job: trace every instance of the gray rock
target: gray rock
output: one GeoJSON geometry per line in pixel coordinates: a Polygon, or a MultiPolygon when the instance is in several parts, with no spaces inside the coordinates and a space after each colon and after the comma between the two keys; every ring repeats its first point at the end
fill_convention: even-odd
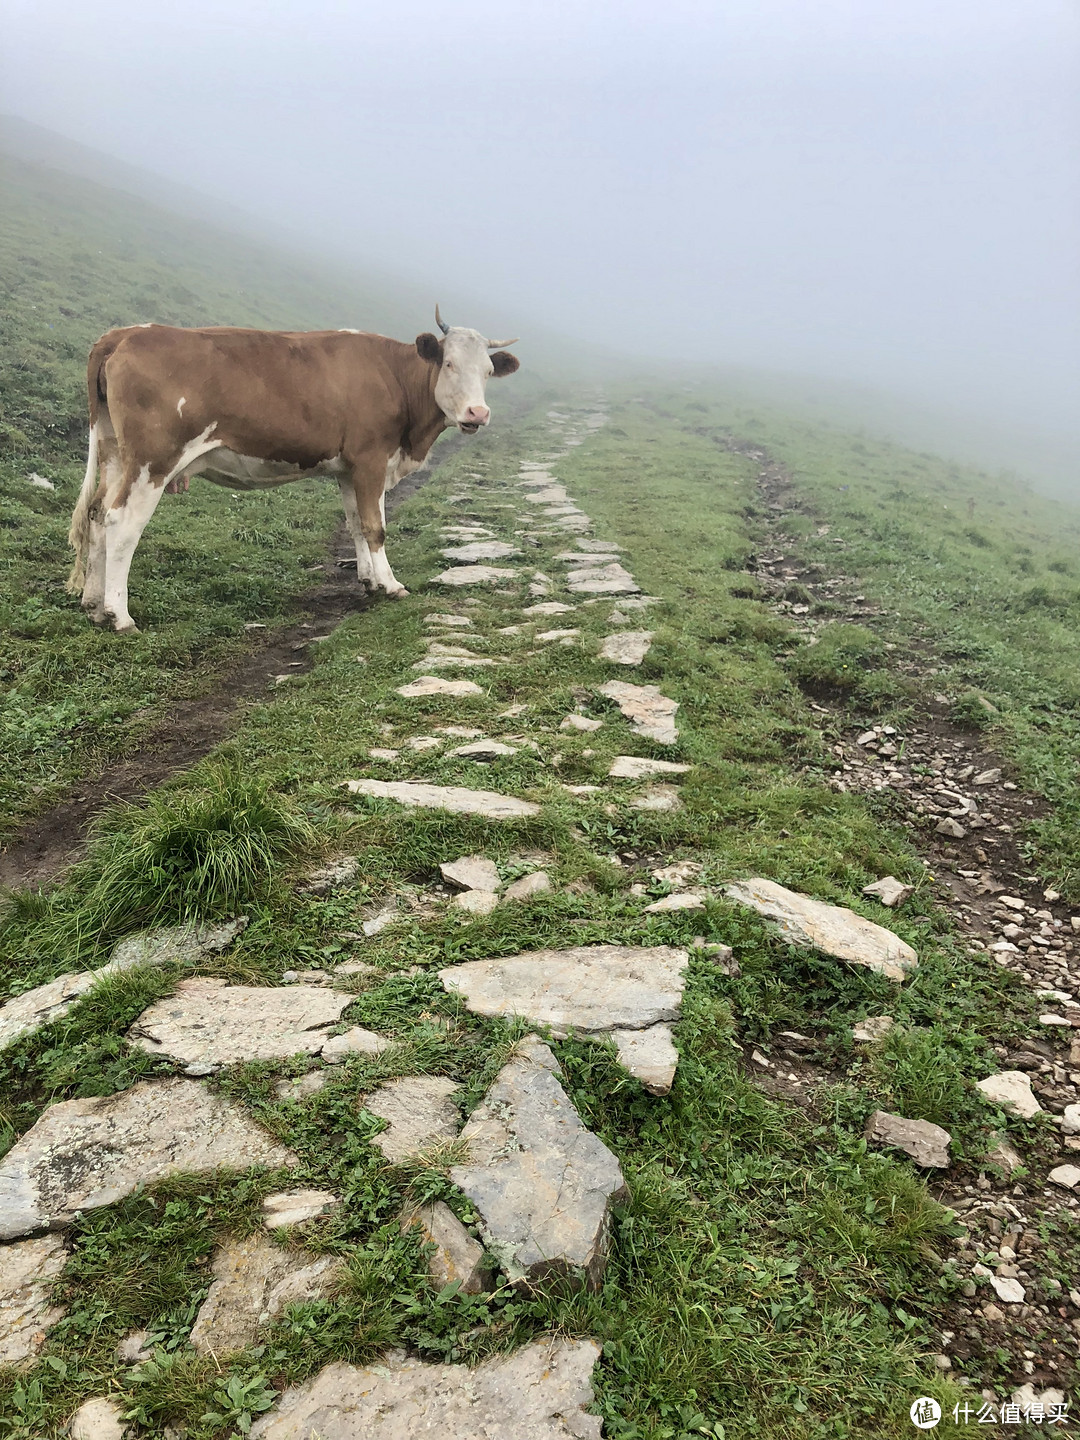
{"type": "Polygon", "coordinates": [[[935,827],[935,832],[950,838],[960,839],[966,837],[967,830],[954,819],[947,817],[941,819],[935,827]]]}
{"type": "Polygon", "coordinates": [[[473,621],[468,617],[449,614],[432,613],[424,617],[424,624],[435,625],[446,628],[469,628],[473,627],[473,621]]]}
{"type": "Polygon", "coordinates": [[[391,799],[405,806],[444,810],[454,813],[475,814],[498,820],[538,815],[540,807],[536,804],[492,792],[453,786],[440,786],[408,782],[386,782],[364,779],[346,782],[350,792],[381,798],[391,799]]]}
{"type": "Polygon", "coordinates": [[[1022,1304],[1027,1296],[1025,1288],[1018,1279],[995,1276],[990,1276],[990,1284],[1000,1300],[1008,1304],[1022,1304]]]}
{"type": "Polygon", "coordinates": [[[527,1290],[557,1274],[580,1278],[590,1289],[598,1289],[606,1262],[610,1206],[625,1197],[626,1189],[618,1162],[599,1138],[586,1130],[556,1077],[559,1067],[550,1049],[533,1035],[518,1043],[487,1095],[468,1120],[461,1136],[468,1146],[469,1162],[451,1167],[450,1178],[474,1204],[481,1217],[481,1233],[513,1283],[527,1290]]]}
{"type": "Polygon", "coordinates": [[[416,1360],[386,1357],[367,1368],[336,1362],[301,1385],[285,1390],[275,1411],[256,1420],[250,1432],[253,1440],[379,1440],[417,1440],[421,1434],[447,1440],[601,1440],[602,1420],[585,1412],[593,1398],[590,1376],[601,1351],[598,1342],[550,1336],[541,1338],[509,1355],[494,1355],[472,1370],[461,1365],[429,1364],[416,1360]]]}
{"type": "Polygon", "coordinates": [[[616,778],[637,779],[658,774],[686,774],[692,769],[690,765],[644,757],[624,756],[616,756],[608,772],[609,777],[616,778]]]}
{"type": "Polygon", "coordinates": [[[471,890],[455,895],[451,902],[452,908],[462,910],[475,915],[484,916],[490,914],[498,906],[499,898],[496,892],[492,891],[471,890]]]}
{"type": "Polygon", "coordinates": [[[644,1089],[657,1096],[670,1093],[678,1061],[678,1053],[674,1046],[671,1028],[665,1024],[656,1024],[640,1030],[616,1029],[610,1033],[615,1043],[620,1065],[641,1082],[644,1089]]]}
{"type": "Polygon", "coordinates": [[[951,1139],[949,1132],[931,1122],[910,1119],[876,1110],[868,1119],[865,1132],[868,1142],[901,1149],[923,1167],[948,1168],[950,1163],[948,1149],[951,1139]]]}
{"type": "Polygon", "coordinates": [[[324,1069],[316,1069],[298,1077],[282,1079],[275,1086],[275,1094],[279,1099],[297,1101],[305,1099],[321,1090],[329,1078],[329,1072],[324,1069]]]}
{"type": "Polygon", "coordinates": [[[443,557],[458,564],[471,565],[481,561],[502,560],[520,556],[521,551],[508,543],[495,540],[479,541],[445,549],[440,552],[443,557]]]}
{"type": "Polygon", "coordinates": [[[633,666],[640,665],[651,646],[654,632],[642,631],[626,631],[605,638],[599,652],[598,658],[622,665],[633,666]]]}
{"type": "Polygon", "coordinates": [[[538,894],[550,891],[552,887],[550,878],[544,871],[537,871],[519,878],[508,886],[503,897],[505,901],[523,901],[529,899],[538,894]]]}
{"type": "Polygon", "coordinates": [[[1048,1178],[1050,1182],[1069,1190],[1075,1189],[1080,1180],[1080,1168],[1075,1165],[1067,1164],[1056,1167],[1049,1172],[1048,1178]]]}
{"type": "Polygon", "coordinates": [[[575,730],[581,732],[591,732],[603,727],[603,722],[579,714],[573,713],[568,715],[560,722],[559,730],[575,730]]]}
{"type": "Polygon", "coordinates": [[[449,755],[479,761],[491,761],[499,758],[511,756],[517,753],[517,748],[491,739],[482,739],[451,749],[449,755]]]}
{"type": "Polygon", "coordinates": [[[684,885],[699,877],[703,868],[702,863],[686,860],[655,869],[650,872],[652,878],[658,881],[676,886],[684,885]]]}
{"type": "Polygon", "coordinates": [[[1065,1106],[1062,1115],[1062,1132],[1070,1136],[1080,1134],[1080,1102],[1065,1106]]]}
{"type": "Polygon", "coordinates": [[[320,1051],[322,1059],[329,1064],[339,1064],[352,1055],[359,1054],[373,1056],[380,1054],[390,1046],[391,1042],[383,1037],[362,1027],[355,1026],[339,1035],[333,1036],[326,1040],[320,1051]]]}
{"type": "Polygon", "coordinates": [[[629,572],[618,562],[605,565],[588,567],[570,572],[567,578],[567,589],[572,593],[597,595],[614,594],[636,594],[640,592],[640,587],[629,572]]]}
{"type": "Polygon", "coordinates": [[[581,539],[575,542],[578,550],[592,554],[604,554],[608,553],[619,554],[623,548],[613,542],[598,540],[581,539]]]}
{"type": "Polygon", "coordinates": [[[852,1032],[852,1037],[855,1042],[861,1044],[875,1043],[883,1039],[895,1026],[895,1019],[890,1016],[877,1016],[864,1019],[855,1023],[852,1032]]]}
{"type": "Polygon", "coordinates": [[[448,680],[440,676],[425,675],[414,681],[397,688],[396,693],[406,698],[418,698],[432,696],[448,696],[460,698],[483,695],[483,690],[475,682],[466,680],[448,680]]]}
{"type": "Polygon", "coordinates": [[[575,610],[575,606],[555,601],[548,601],[524,608],[521,612],[523,616],[541,616],[545,617],[569,612],[575,610]]]}
{"type": "Polygon", "coordinates": [[[631,807],[642,811],[667,812],[681,808],[682,803],[678,793],[672,786],[656,785],[648,788],[629,802],[631,807]]]}
{"type": "Polygon", "coordinates": [[[1007,1138],[999,1134],[994,1139],[984,1158],[984,1164],[997,1168],[1008,1177],[1024,1165],[1023,1157],[1007,1138]]]}
{"type": "Polygon", "coordinates": [[[1030,1076],[1021,1071],[1007,1071],[996,1073],[976,1083],[976,1087],[988,1101],[1001,1106],[1006,1111],[1022,1118],[1029,1119],[1041,1112],[1042,1108],[1032,1091],[1030,1076]]]}
{"type": "Polygon", "coordinates": [[[524,497],[532,504],[561,504],[569,501],[569,497],[564,487],[560,485],[552,485],[533,490],[524,497]]]}
{"type": "Polygon", "coordinates": [[[66,1314],[66,1307],[53,1304],[50,1297],[54,1283],[63,1271],[68,1253],[64,1242],[59,1236],[47,1235],[0,1248],[0,1365],[21,1365],[36,1358],[44,1344],[48,1331],[66,1314]]]}
{"type": "Polygon", "coordinates": [[[419,1075],[403,1077],[386,1082],[364,1100],[363,1109],[387,1121],[388,1129],[372,1137],[372,1142],[392,1164],[416,1157],[434,1145],[457,1136],[461,1121],[458,1105],[450,1098],[460,1088],[458,1082],[442,1076],[419,1075]]]}
{"type": "Polygon", "coordinates": [[[269,1229],[299,1225],[330,1213],[341,1206],[341,1199],[331,1192],[305,1188],[272,1194],[265,1197],[261,1206],[263,1223],[269,1229]]]}
{"type": "Polygon", "coordinates": [[[556,628],[539,633],[534,637],[538,642],[547,643],[572,639],[580,634],[580,628],[556,628]]]}
{"type": "Polygon", "coordinates": [[[173,996],[156,1002],[141,1014],[128,1034],[137,1047],[152,1055],[165,1055],[184,1065],[188,1074],[206,1075],[226,1065],[248,1061],[287,1058],[299,1054],[319,1054],[330,1037],[329,1031],[353,999],[349,994],[319,986],[258,987],[232,986],[218,978],[193,978],[180,982],[173,996]]]}
{"type": "Polygon", "coordinates": [[[256,1341],[260,1327],[278,1317],[291,1304],[329,1297],[344,1274],[344,1262],[333,1256],[314,1257],[308,1253],[283,1249],[262,1233],[239,1239],[229,1239],[215,1254],[212,1266],[214,1280],[189,1335],[191,1344],[200,1353],[218,1357],[243,1350],[256,1341]]]}
{"type": "Polygon", "coordinates": [[[495,865],[491,860],[482,855],[465,856],[453,862],[441,863],[439,869],[445,881],[461,889],[491,892],[497,892],[502,883],[495,865]]]}
{"type": "Polygon", "coordinates": [[[472,1236],[444,1202],[439,1201],[413,1211],[402,1218],[402,1230],[416,1226],[421,1229],[425,1243],[436,1247],[428,1260],[429,1276],[439,1289],[456,1282],[461,1293],[470,1294],[480,1293],[491,1288],[489,1273],[485,1265],[483,1248],[472,1236]]]}
{"type": "Polygon", "coordinates": [[[730,898],[779,923],[782,935],[792,944],[812,946],[836,958],[860,965],[900,983],[917,967],[917,953],[892,932],[844,908],[811,899],[766,879],[755,878],[729,885],[726,892],[730,898]]]}
{"type": "Polygon", "coordinates": [[[666,744],[674,744],[679,734],[674,722],[679,703],[663,695],[656,686],[637,686],[626,682],[610,681],[599,687],[599,693],[615,701],[626,718],[630,720],[633,733],[666,744]]]}
{"type": "Polygon", "coordinates": [[[704,908],[704,899],[699,895],[691,893],[671,893],[645,907],[642,913],[647,914],[665,913],[686,910],[698,910],[704,908]]]}
{"type": "Polygon", "coordinates": [[[270,1139],[240,1107],[191,1080],[174,1078],[140,1083],[116,1095],[70,1100],[51,1105],[0,1163],[0,1239],[11,1239],[41,1228],[69,1225],[77,1213],[116,1203],[139,1185],[146,1185],[176,1173],[298,1165],[296,1153],[270,1139]]]}
{"type": "Polygon", "coordinates": [[[456,587],[484,584],[494,584],[504,580],[520,578],[520,572],[516,570],[485,565],[462,565],[445,571],[434,577],[430,583],[456,587]]]}
{"type": "Polygon", "coordinates": [[[117,1401],[109,1397],[95,1397],[84,1402],[71,1418],[67,1432],[68,1440],[123,1440],[129,1433],[129,1428],[123,1417],[123,1409],[117,1401]]]}
{"type": "Polygon", "coordinates": [[[153,1347],[148,1344],[150,1333],[146,1328],[131,1332],[119,1341],[114,1352],[114,1357],[117,1363],[123,1365],[134,1365],[141,1364],[153,1354],[153,1347]]]}
{"type": "Polygon", "coordinates": [[[351,884],[356,878],[359,868],[359,859],[355,856],[346,856],[330,862],[311,873],[298,888],[301,894],[316,896],[324,895],[351,884]]]}
{"type": "Polygon", "coordinates": [[[13,998],[0,1008],[0,1050],[67,1014],[75,1003],[108,976],[138,967],[171,963],[190,964],[223,950],[248,924],[246,916],[215,925],[171,927],[131,934],[116,945],[107,964],[94,971],[72,972],[13,998]]]}
{"type": "Polygon", "coordinates": [[[903,883],[891,876],[887,876],[878,881],[863,887],[862,894],[879,899],[882,904],[889,908],[895,908],[901,905],[914,891],[914,886],[903,883]]]}
{"type": "Polygon", "coordinates": [[[977,788],[996,784],[1000,782],[1002,772],[1000,768],[995,767],[982,772],[975,776],[972,782],[973,787],[977,788]]]}

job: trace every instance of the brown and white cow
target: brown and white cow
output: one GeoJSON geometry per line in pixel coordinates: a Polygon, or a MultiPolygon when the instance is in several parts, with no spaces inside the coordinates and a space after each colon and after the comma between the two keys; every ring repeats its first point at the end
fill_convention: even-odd
{"type": "Polygon", "coordinates": [[[450,425],[471,434],[490,423],[484,388],[489,377],[509,375],[518,369],[518,359],[475,330],[445,325],[435,307],[441,337],[424,332],[411,344],[357,331],[273,332],[236,328],[182,329],[151,324],[109,331],[94,345],[88,361],[89,449],[86,473],[68,535],[77,557],[68,584],[97,625],[111,621],[117,633],[136,633],[128,608],[127,585],[132,555],[164,491],[185,488],[189,476],[200,475],[234,490],[262,489],[313,476],[335,477],[356,548],[358,580],[395,598],[406,594],[386,559],[384,492],[423,463],[437,435],[450,425]]]}

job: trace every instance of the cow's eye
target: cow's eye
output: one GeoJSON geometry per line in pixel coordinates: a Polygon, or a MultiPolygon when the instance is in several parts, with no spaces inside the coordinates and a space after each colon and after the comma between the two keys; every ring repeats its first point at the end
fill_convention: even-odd
{"type": "Polygon", "coordinates": [[[444,368],[449,371],[452,371],[454,368],[452,362],[446,360],[444,368]]]}

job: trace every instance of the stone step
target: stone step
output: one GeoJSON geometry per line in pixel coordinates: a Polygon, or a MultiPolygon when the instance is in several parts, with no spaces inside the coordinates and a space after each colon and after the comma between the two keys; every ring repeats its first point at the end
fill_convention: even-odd
{"type": "Polygon", "coordinates": [[[540,808],[537,804],[493,792],[453,786],[441,786],[412,782],[386,782],[370,779],[362,779],[344,782],[351,793],[389,799],[406,806],[444,810],[454,813],[474,814],[497,820],[530,817],[539,814],[540,808]]]}

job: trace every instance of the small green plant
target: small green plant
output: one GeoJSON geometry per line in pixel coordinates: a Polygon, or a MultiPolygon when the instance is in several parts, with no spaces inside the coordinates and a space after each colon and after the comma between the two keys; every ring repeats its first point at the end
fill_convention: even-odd
{"type": "Polygon", "coordinates": [[[884,655],[883,642],[864,626],[842,623],[823,626],[817,645],[801,648],[790,662],[790,669],[797,680],[808,688],[833,688],[853,691],[861,684],[865,672],[879,665],[884,655]]]}
{"type": "Polygon", "coordinates": [[[954,700],[950,707],[950,717],[955,724],[974,730],[987,730],[1001,718],[999,710],[984,696],[976,690],[968,690],[954,700]]]}
{"type": "Polygon", "coordinates": [[[276,1392],[267,1385],[267,1377],[260,1372],[246,1378],[235,1372],[229,1378],[224,1386],[214,1390],[212,1399],[217,1409],[205,1412],[201,1418],[201,1423],[211,1425],[217,1429],[233,1426],[242,1434],[248,1434],[254,1417],[269,1409],[277,1399],[276,1392]]]}

